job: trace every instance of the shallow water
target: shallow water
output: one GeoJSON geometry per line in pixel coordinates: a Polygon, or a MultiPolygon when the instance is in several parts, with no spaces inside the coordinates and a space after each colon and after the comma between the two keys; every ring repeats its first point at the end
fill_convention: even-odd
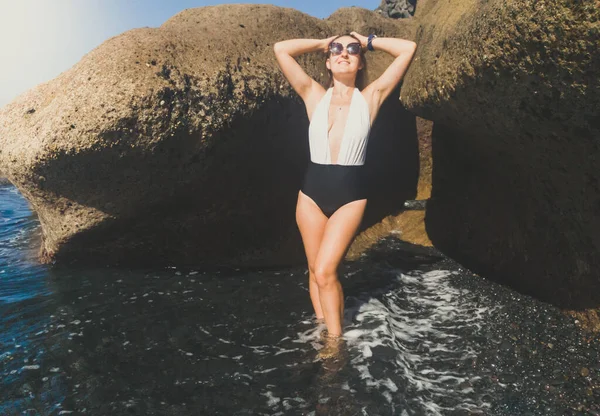
{"type": "Polygon", "coordinates": [[[0,399],[0,415],[58,415],[62,414],[125,415],[564,415],[600,415],[599,344],[581,332],[574,321],[550,306],[477,277],[433,251],[424,252],[390,237],[359,261],[342,266],[342,282],[346,295],[345,343],[334,358],[320,358],[322,325],[313,323],[305,269],[258,270],[128,269],[99,268],[93,269],[53,268],[38,264],[34,258],[39,239],[39,223],[17,191],[12,186],[0,186],[0,399]]]}

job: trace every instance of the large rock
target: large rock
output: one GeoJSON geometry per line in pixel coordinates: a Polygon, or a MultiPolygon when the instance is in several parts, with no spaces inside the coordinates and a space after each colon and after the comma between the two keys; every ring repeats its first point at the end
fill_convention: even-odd
{"type": "Polygon", "coordinates": [[[409,18],[414,15],[415,11],[416,0],[382,0],[380,5],[376,9],[376,11],[386,17],[395,18],[409,18]]]}
{"type": "Polygon", "coordinates": [[[600,49],[600,9],[597,2],[492,0],[484,2],[472,0],[456,2],[428,0],[420,2],[416,15],[418,51],[404,82],[401,98],[410,110],[435,122],[433,130],[433,186],[426,219],[427,229],[434,244],[472,270],[566,308],[581,310],[600,306],[600,130],[600,49]]]}
{"type": "MultiPolygon", "coordinates": [[[[308,156],[307,121],[304,107],[277,68],[272,48],[275,41],[296,37],[322,38],[352,30],[368,32],[375,26],[381,35],[413,37],[413,28],[363,9],[343,9],[324,21],[290,9],[251,5],[234,5],[189,9],[174,16],[158,28],[135,29],[108,40],[54,80],[30,90],[0,110],[0,168],[31,203],[40,218],[43,235],[42,257],[48,261],[82,260],[107,263],[124,262],[265,264],[303,260],[303,254],[294,217],[295,202],[308,156]]],[[[400,209],[403,199],[414,198],[418,174],[418,147],[414,117],[393,97],[385,106],[374,129],[367,162],[374,185],[365,227],[400,209]]],[[[324,83],[326,75],[322,54],[313,54],[299,59],[310,75],[324,83]]],[[[368,78],[376,77],[390,61],[386,54],[370,54],[368,78]]]]}

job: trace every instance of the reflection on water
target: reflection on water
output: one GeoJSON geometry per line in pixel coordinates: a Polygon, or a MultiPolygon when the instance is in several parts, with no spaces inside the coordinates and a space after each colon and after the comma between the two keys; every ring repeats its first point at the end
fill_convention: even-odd
{"type": "Polygon", "coordinates": [[[169,415],[531,415],[595,414],[599,411],[598,366],[598,342],[586,343],[573,322],[552,308],[469,274],[450,261],[415,251],[393,239],[385,240],[369,255],[342,268],[346,302],[344,342],[339,345],[339,353],[327,359],[318,355],[326,345],[319,335],[325,327],[312,320],[305,269],[269,271],[201,270],[171,268],[149,270],[48,268],[33,261],[30,254],[39,234],[37,222],[13,187],[0,187],[0,307],[2,330],[0,337],[0,415],[110,414],[169,415]]]}

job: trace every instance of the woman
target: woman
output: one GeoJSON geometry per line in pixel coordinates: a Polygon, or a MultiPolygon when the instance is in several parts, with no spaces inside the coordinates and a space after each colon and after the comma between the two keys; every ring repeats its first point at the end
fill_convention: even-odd
{"type": "Polygon", "coordinates": [[[317,319],[325,321],[329,338],[341,337],[344,306],[343,290],[337,276],[337,270],[349,247],[360,225],[367,204],[363,169],[369,132],[382,104],[403,77],[415,52],[416,44],[407,40],[361,35],[353,31],[350,35],[335,36],[325,39],[295,39],[278,42],[274,46],[274,51],[281,70],[294,89],[304,101],[310,122],[309,137],[311,160],[302,188],[299,192],[296,211],[296,219],[302,238],[308,262],[310,295],[317,319]],[[356,88],[357,80],[362,78],[366,64],[364,53],[366,49],[384,51],[396,58],[380,77],[360,91],[356,88]],[[300,54],[321,51],[326,53],[326,66],[330,75],[330,86],[327,90],[305,73],[294,58],[300,54]]]}

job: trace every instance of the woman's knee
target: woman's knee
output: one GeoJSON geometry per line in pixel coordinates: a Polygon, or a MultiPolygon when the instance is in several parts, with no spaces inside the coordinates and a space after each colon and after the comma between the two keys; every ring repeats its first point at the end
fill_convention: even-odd
{"type": "Polygon", "coordinates": [[[329,266],[322,266],[316,265],[314,275],[317,285],[321,288],[327,288],[333,284],[337,283],[337,270],[329,266]]]}

